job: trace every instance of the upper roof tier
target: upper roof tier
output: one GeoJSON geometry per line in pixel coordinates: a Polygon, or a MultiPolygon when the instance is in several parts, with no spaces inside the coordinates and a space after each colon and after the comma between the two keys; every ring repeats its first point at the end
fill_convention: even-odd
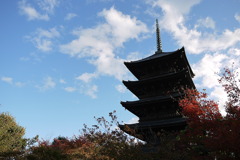
{"type": "Polygon", "coordinates": [[[133,74],[138,80],[143,79],[157,75],[170,74],[168,73],[174,72],[188,68],[187,69],[189,70],[191,77],[195,76],[190,66],[186,56],[184,47],[182,47],[182,48],[172,52],[166,52],[156,51],[155,54],[137,61],[123,62],[126,66],[133,74]]]}
{"type": "Polygon", "coordinates": [[[195,86],[190,75],[188,70],[184,68],[184,70],[175,73],[171,73],[167,75],[162,75],[142,80],[136,81],[123,81],[124,85],[133,93],[140,99],[145,98],[163,95],[167,95],[165,94],[168,93],[178,92],[183,89],[190,88],[194,89],[196,87],[195,86]]]}

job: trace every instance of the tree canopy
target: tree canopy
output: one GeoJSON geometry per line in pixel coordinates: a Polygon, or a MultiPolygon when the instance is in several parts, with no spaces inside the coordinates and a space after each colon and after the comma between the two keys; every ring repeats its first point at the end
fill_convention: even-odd
{"type": "Polygon", "coordinates": [[[25,129],[17,124],[14,118],[9,114],[5,113],[1,113],[0,116],[0,157],[9,156],[7,155],[12,155],[16,154],[20,152],[25,148],[26,144],[26,139],[23,138],[23,137],[25,133],[25,129]]]}

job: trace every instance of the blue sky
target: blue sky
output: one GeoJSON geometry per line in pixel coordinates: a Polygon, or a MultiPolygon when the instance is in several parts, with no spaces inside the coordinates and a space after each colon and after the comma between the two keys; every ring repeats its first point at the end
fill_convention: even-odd
{"type": "Polygon", "coordinates": [[[153,54],[156,50],[155,33],[155,18],[159,19],[163,51],[173,51],[184,46],[190,63],[196,75],[194,81],[198,89],[206,88],[211,98],[218,100],[221,106],[226,97],[222,89],[217,82],[219,72],[225,67],[232,67],[238,69],[240,65],[240,15],[240,0],[102,0],[12,0],[0,1],[0,85],[1,89],[0,96],[0,112],[8,112],[14,116],[19,124],[26,128],[26,137],[32,137],[38,135],[45,139],[50,139],[60,135],[70,137],[78,134],[84,123],[90,125],[95,123],[93,116],[107,116],[109,112],[116,110],[119,120],[127,123],[136,122],[137,118],[120,105],[120,101],[137,100],[122,84],[122,80],[135,80],[123,64],[124,61],[137,60],[153,54]]]}

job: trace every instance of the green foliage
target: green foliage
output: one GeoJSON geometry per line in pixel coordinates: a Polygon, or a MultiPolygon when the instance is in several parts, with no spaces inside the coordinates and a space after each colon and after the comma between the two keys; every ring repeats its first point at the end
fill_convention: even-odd
{"type": "Polygon", "coordinates": [[[7,157],[11,157],[17,155],[22,152],[25,147],[27,143],[27,140],[23,138],[23,137],[25,133],[25,129],[17,124],[14,118],[10,115],[6,113],[1,113],[0,116],[0,158],[1,158],[5,157],[7,160],[7,157]]]}

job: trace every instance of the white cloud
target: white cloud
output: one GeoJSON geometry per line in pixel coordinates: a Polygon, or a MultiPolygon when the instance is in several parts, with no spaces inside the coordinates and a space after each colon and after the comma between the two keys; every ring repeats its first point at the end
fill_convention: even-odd
{"type": "Polygon", "coordinates": [[[147,32],[147,28],[145,24],[134,17],[130,17],[129,15],[125,15],[114,8],[113,7],[109,10],[104,9],[99,15],[104,17],[111,30],[111,33],[114,39],[115,40],[111,43],[117,43],[114,45],[119,46],[120,46],[129,39],[134,39],[132,38],[138,39],[139,37],[138,35],[143,32],[147,32]]]}
{"type": "Polygon", "coordinates": [[[214,29],[215,27],[215,22],[211,17],[207,17],[204,19],[200,19],[196,22],[198,23],[197,26],[197,27],[200,26],[205,26],[203,27],[214,29]]]}
{"type": "Polygon", "coordinates": [[[27,3],[27,0],[21,0],[18,5],[20,10],[20,13],[26,16],[28,20],[43,20],[47,21],[51,18],[49,18],[49,14],[53,14],[54,12],[55,7],[59,4],[58,0],[38,0],[34,8],[30,3],[27,3]],[[38,8],[39,10],[35,9],[38,8]]]}
{"type": "Polygon", "coordinates": [[[121,12],[117,11],[113,6],[112,8],[108,10],[104,9],[99,15],[105,19],[105,23],[102,23],[92,28],[83,29],[81,28],[73,31],[74,35],[79,36],[67,44],[61,45],[60,49],[62,53],[68,54],[71,56],[75,56],[80,58],[85,57],[90,57],[89,63],[96,66],[96,70],[95,73],[99,75],[107,75],[115,77],[117,79],[122,80],[127,74],[126,68],[123,64],[123,59],[117,58],[114,52],[117,47],[122,47],[124,43],[131,39],[141,39],[141,35],[148,32],[148,30],[145,24],[134,17],[130,17],[129,15],[125,15],[121,12]]]}
{"type": "Polygon", "coordinates": [[[236,13],[235,16],[234,16],[237,21],[240,22],[240,14],[236,13]]]}
{"type": "MultiPolygon", "coordinates": [[[[218,79],[220,79],[220,77],[223,71],[223,68],[227,68],[231,69],[236,72],[239,71],[240,65],[239,53],[240,49],[235,48],[231,48],[224,54],[217,53],[210,55],[212,54],[205,54],[203,58],[197,63],[193,65],[193,71],[194,71],[196,75],[196,79],[194,80],[200,80],[199,84],[195,85],[198,87],[207,89],[208,92],[210,88],[210,98],[215,100],[218,101],[220,110],[223,115],[225,115],[226,114],[224,106],[227,99],[227,95],[223,88],[222,87],[220,83],[219,85],[218,79]]],[[[239,79],[240,77],[236,78],[239,79]]]]}
{"type": "Polygon", "coordinates": [[[50,14],[54,12],[55,7],[58,6],[59,3],[58,0],[38,0],[38,4],[40,8],[48,13],[50,13],[50,14]]]}
{"type": "Polygon", "coordinates": [[[152,4],[152,6],[159,6],[163,8],[165,12],[171,13],[174,14],[179,14],[179,16],[184,15],[188,13],[189,13],[189,12],[193,6],[198,4],[202,0],[170,0],[172,1],[164,0],[148,0],[148,3],[152,4]]]}
{"type": "Polygon", "coordinates": [[[201,82],[200,86],[206,88],[212,88],[218,85],[219,74],[222,68],[225,67],[226,64],[227,66],[226,62],[228,59],[228,57],[224,54],[216,54],[212,55],[208,54],[205,54],[203,58],[197,63],[193,65],[192,66],[193,70],[196,74],[196,79],[201,78],[202,81],[201,82]]]}
{"type": "Polygon", "coordinates": [[[67,83],[64,79],[60,79],[59,82],[60,83],[62,84],[66,84],[67,83]]]}
{"type": "Polygon", "coordinates": [[[63,89],[68,92],[72,92],[76,91],[76,88],[72,87],[67,87],[63,89]]]}
{"type": "Polygon", "coordinates": [[[30,20],[36,20],[34,19],[41,20],[47,20],[45,21],[49,20],[49,16],[46,14],[40,14],[36,9],[26,2],[26,0],[23,0],[19,2],[19,7],[21,14],[26,15],[29,21],[30,20]]]}
{"type": "MultiPolygon", "coordinates": [[[[209,51],[213,52],[218,51],[232,47],[240,41],[240,28],[236,28],[236,29],[232,31],[227,29],[218,35],[215,33],[210,33],[198,30],[198,26],[192,29],[188,28],[185,24],[186,19],[185,17],[190,11],[192,7],[200,2],[200,0],[175,0],[171,1],[163,0],[150,0],[149,2],[156,7],[160,7],[164,14],[160,22],[161,28],[162,28],[171,33],[176,40],[179,45],[184,45],[188,52],[189,53],[197,54],[201,53],[205,51],[209,51]]],[[[210,27],[211,28],[215,26],[213,20],[207,17],[203,20],[200,20],[201,23],[205,22],[205,27],[210,27]]]]}
{"type": "Polygon", "coordinates": [[[4,77],[6,76],[2,77],[1,76],[1,80],[6,83],[13,85],[17,87],[23,87],[25,84],[21,82],[16,82],[12,79],[14,78],[8,77],[4,77]]]}
{"type": "Polygon", "coordinates": [[[77,16],[77,14],[73,13],[68,13],[65,17],[64,19],[66,20],[70,20],[77,16]]]}
{"type": "Polygon", "coordinates": [[[40,85],[35,86],[41,91],[44,91],[55,88],[56,84],[52,78],[50,77],[46,77],[45,79],[44,77],[43,84],[39,86],[40,85]]]}
{"type": "Polygon", "coordinates": [[[224,92],[224,88],[219,85],[220,86],[216,86],[212,92],[210,94],[210,98],[214,99],[214,100],[218,101],[220,112],[224,115],[226,114],[224,105],[225,105],[226,100],[227,102],[227,95],[225,91],[224,92]]]}
{"type": "Polygon", "coordinates": [[[13,78],[9,77],[1,77],[1,80],[4,82],[11,84],[13,83],[13,78]]]}
{"type": "Polygon", "coordinates": [[[15,82],[15,86],[19,87],[23,87],[25,84],[21,82],[15,82]]]}
{"type": "Polygon", "coordinates": [[[142,58],[143,58],[140,54],[139,52],[132,52],[128,54],[127,59],[129,61],[133,61],[138,60],[142,58]]]}
{"type": "Polygon", "coordinates": [[[230,48],[229,53],[235,56],[240,56],[240,48],[230,48]]]}
{"type": "Polygon", "coordinates": [[[96,94],[98,91],[98,86],[96,85],[82,85],[80,91],[82,93],[86,95],[92,97],[90,98],[96,99],[97,98],[97,94],[96,94]]]}
{"type": "Polygon", "coordinates": [[[46,52],[48,52],[52,50],[53,48],[53,44],[54,38],[56,38],[60,36],[60,34],[56,28],[52,28],[48,30],[44,30],[44,29],[39,28],[35,31],[36,32],[31,35],[33,36],[27,36],[28,40],[29,38],[32,43],[33,43],[35,47],[41,51],[46,52]]]}
{"type": "Polygon", "coordinates": [[[132,118],[127,122],[125,123],[127,124],[131,124],[138,123],[139,119],[138,117],[134,117],[132,118]]]}
{"type": "Polygon", "coordinates": [[[116,90],[121,93],[125,93],[126,91],[126,87],[120,84],[116,86],[115,85],[116,90]]]}
{"type": "Polygon", "coordinates": [[[75,79],[80,80],[84,82],[87,83],[91,82],[92,79],[97,77],[98,75],[95,73],[83,73],[83,74],[77,77],[77,78],[75,79]]]}

